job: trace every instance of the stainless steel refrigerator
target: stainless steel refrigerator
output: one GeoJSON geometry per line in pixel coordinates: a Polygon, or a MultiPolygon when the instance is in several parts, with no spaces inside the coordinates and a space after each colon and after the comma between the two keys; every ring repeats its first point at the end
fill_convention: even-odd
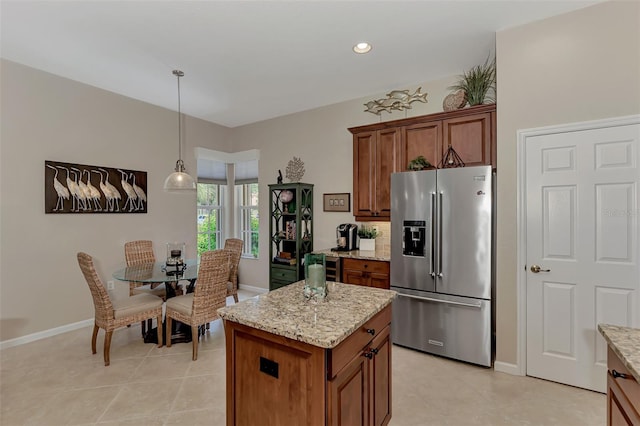
{"type": "Polygon", "coordinates": [[[492,171],[490,166],[480,166],[411,172],[393,173],[391,179],[391,288],[399,293],[393,308],[392,331],[392,343],[484,366],[491,366],[493,356],[492,343],[492,315],[493,263],[492,259],[493,217],[492,171]]]}

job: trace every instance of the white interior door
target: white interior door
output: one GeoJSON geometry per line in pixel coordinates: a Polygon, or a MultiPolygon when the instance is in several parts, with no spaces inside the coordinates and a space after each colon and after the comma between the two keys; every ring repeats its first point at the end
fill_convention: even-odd
{"type": "Polygon", "coordinates": [[[606,343],[597,330],[598,322],[635,327],[640,326],[640,263],[638,250],[640,211],[640,124],[627,125],[528,137],[526,143],[526,226],[527,368],[528,375],[602,392],[606,392],[606,343]],[[540,267],[539,273],[531,272],[535,264],[540,267]]]}

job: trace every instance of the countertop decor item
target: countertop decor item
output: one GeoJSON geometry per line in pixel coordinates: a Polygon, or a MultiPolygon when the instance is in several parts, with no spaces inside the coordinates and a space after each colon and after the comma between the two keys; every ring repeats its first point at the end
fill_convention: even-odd
{"type": "Polygon", "coordinates": [[[326,275],[326,258],[324,254],[307,253],[304,257],[305,283],[303,290],[303,293],[306,299],[315,301],[319,301],[325,298],[327,294],[326,275]]]}
{"type": "Polygon", "coordinates": [[[299,158],[294,156],[292,160],[290,160],[286,168],[286,176],[291,182],[296,183],[300,181],[304,175],[305,171],[304,166],[304,162],[299,158]]]}
{"type": "Polygon", "coordinates": [[[387,94],[387,98],[369,101],[363,105],[367,108],[363,111],[379,115],[380,115],[381,111],[386,111],[390,114],[392,110],[402,111],[406,109],[411,109],[410,104],[417,101],[427,103],[427,93],[421,93],[421,86],[413,94],[409,94],[409,90],[394,90],[387,94]]]}
{"type": "Polygon", "coordinates": [[[447,88],[451,90],[463,90],[466,94],[467,100],[470,106],[488,103],[495,103],[496,77],[496,65],[495,58],[490,61],[489,56],[483,65],[478,65],[465,72],[460,78],[458,82],[447,88]]]}
{"type": "Polygon", "coordinates": [[[409,162],[407,169],[412,171],[416,171],[423,170],[427,168],[432,167],[431,163],[423,156],[419,156],[409,162]]]}
{"type": "Polygon", "coordinates": [[[377,229],[363,225],[363,226],[359,227],[357,233],[360,238],[359,245],[359,250],[364,251],[375,251],[375,239],[378,235],[377,229]]]}
{"type": "Polygon", "coordinates": [[[443,111],[451,111],[459,109],[464,107],[467,102],[466,92],[462,89],[448,95],[444,98],[443,103],[443,111]]]}
{"type": "Polygon", "coordinates": [[[194,179],[186,171],[183,160],[181,159],[182,139],[182,135],[181,122],[182,120],[180,98],[180,78],[184,76],[183,72],[179,70],[173,70],[172,73],[177,77],[178,97],[178,137],[179,145],[178,149],[179,157],[178,161],[176,162],[175,171],[167,177],[164,183],[164,191],[187,191],[196,190],[196,184],[194,179]]]}

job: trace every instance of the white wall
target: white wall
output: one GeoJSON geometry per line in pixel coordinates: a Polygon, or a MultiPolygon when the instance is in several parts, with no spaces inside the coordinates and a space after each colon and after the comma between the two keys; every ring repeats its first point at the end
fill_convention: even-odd
{"type": "MultiPolygon", "coordinates": [[[[3,60],[1,64],[0,209],[0,341],[6,340],[92,318],[93,306],[88,287],[81,274],[75,256],[78,251],[84,251],[95,257],[99,274],[106,281],[124,262],[123,244],[129,239],[153,239],[157,257],[164,257],[166,241],[187,241],[189,257],[195,256],[195,193],[186,195],[166,193],[162,190],[164,179],[173,170],[177,156],[177,113],[3,60]],[[148,172],[148,214],[44,214],[44,164],[46,160],[139,170],[148,172]]],[[[188,117],[183,127],[184,157],[187,169],[196,172],[193,150],[196,145],[221,150],[228,149],[228,128],[188,117]]],[[[128,296],[128,283],[116,283],[116,296],[128,296]]]]}
{"type": "Polygon", "coordinates": [[[498,187],[497,288],[497,360],[514,365],[517,360],[517,325],[516,270],[524,265],[517,265],[516,224],[516,131],[522,129],[635,114],[640,113],[640,3],[611,1],[549,19],[503,31],[497,34],[498,105],[497,114],[498,187]]]}

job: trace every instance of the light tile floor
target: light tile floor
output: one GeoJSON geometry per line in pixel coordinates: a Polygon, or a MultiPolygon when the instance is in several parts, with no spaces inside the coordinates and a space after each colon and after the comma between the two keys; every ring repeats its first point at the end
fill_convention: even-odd
{"type": "MultiPolygon", "coordinates": [[[[225,360],[223,327],[220,320],[212,322],[210,331],[200,340],[198,361],[191,362],[191,344],[176,344],[169,348],[142,343],[139,325],[114,331],[111,352],[111,366],[104,367],[101,351],[104,332],[99,333],[98,354],[92,355],[90,349],[91,327],[86,328],[0,351],[0,422],[1,426],[30,425],[56,426],[61,425],[225,425],[225,360]]],[[[606,416],[605,395],[532,378],[514,376],[393,346],[393,416],[390,426],[454,425],[604,425],[606,416]]],[[[241,290],[241,299],[254,295],[241,290]]]]}

